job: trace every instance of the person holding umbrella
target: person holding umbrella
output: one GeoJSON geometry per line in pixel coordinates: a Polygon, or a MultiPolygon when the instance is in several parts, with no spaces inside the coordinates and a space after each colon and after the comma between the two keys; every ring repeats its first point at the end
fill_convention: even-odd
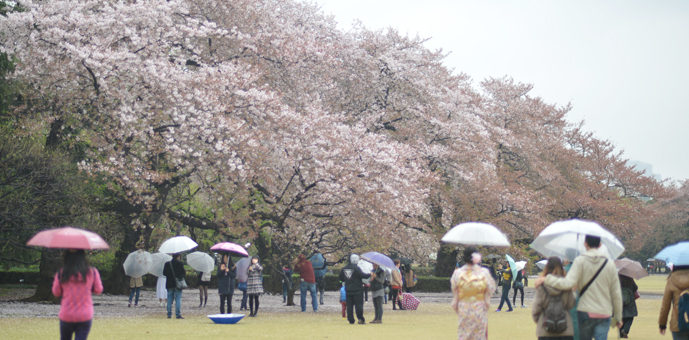
{"type": "Polygon", "coordinates": [[[369,323],[382,323],[383,309],[383,301],[385,293],[384,287],[385,275],[385,271],[377,264],[373,262],[373,272],[371,275],[371,286],[372,296],[375,312],[375,318],[369,323]]]}
{"type": "Polygon", "coordinates": [[[511,287],[514,277],[512,269],[511,264],[508,263],[506,268],[498,272],[502,277],[502,294],[501,298],[500,303],[496,311],[496,312],[500,312],[504,303],[506,302],[509,309],[508,308],[507,312],[512,312],[513,308],[509,298],[509,291],[511,287]]]}
{"type": "Polygon", "coordinates": [[[628,336],[634,317],[638,316],[637,306],[635,301],[638,288],[633,278],[620,274],[618,274],[621,286],[623,305],[623,313],[622,317],[623,326],[619,330],[620,334],[620,338],[628,338],[628,336]]]}
{"type": "Polygon", "coordinates": [[[73,333],[76,339],[86,339],[90,331],[94,312],[92,294],[100,295],[103,291],[103,286],[99,272],[95,267],[91,267],[86,259],[84,249],[69,249],[65,253],[62,267],[55,276],[52,288],[53,296],[62,297],[59,314],[61,339],[72,339],[73,333]]]}
{"type": "Polygon", "coordinates": [[[354,324],[355,321],[353,312],[356,311],[356,315],[359,324],[365,324],[365,319],[363,313],[363,284],[362,279],[370,278],[371,274],[369,273],[365,273],[357,265],[360,259],[359,255],[355,254],[351,254],[349,258],[349,264],[343,267],[339,275],[339,280],[345,284],[346,298],[347,318],[350,324],[354,324]]]}
{"type": "Polygon", "coordinates": [[[395,266],[392,270],[392,279],[390,284],[391,288],[390,295],[391,293],[391,299],[393,307],[393,311],[397,309],[397,305],[399,305],[399,309],[402,310],[402,302],[400,298],[403,282],[402,275],[399,268],[400,268],[401,262],[399,259],[395,259],[394,262],[395,266]]]}
{"type": "Polygon", "coordinates": [[[685,241],[667,247],[657,254],[654,258],[673,264],[666,285],[661,305],[659,320],[660,335],[665,335],[667,328],[668,314],[670,314],[670,323],[669,327],[672,333],[673,340],[689,340],[689,331],[679,328],[688,326],[689,322],[689,311],[687,311],[689,299],[689,242],[685,241]],[[680,314],[683,322],[680,324],[680,314]],[[684,308],[680,313],[680,306],[684,308]]]}
{"type": "Polygon", "coordinates": [[[454,270],[451,280],[451,286],[453,294],[452,308],[457,313],[459,320],[458,335],[460,339],[487,339],[488,318],[487,313],[490,303],[490,297],[491,293],[494,289],[495,283],[490,274],[489,270],[481,266],[481,255],[475,246],[467,246],[464,250],[462,258],[465,264],[461,267],[454,270]]]}
{"type": "Polygon", "coordinates": [[[232,298],[235,286],[236,266],[228,254],[224,254],[221,262],[218,268],[217,274],[218,280],[218,291],[220,298],[220,314],[225,314],[225,299],[227,302],[227,313],[232,314],[232,298]]]}
{"type": "Polygon", "coordinates": [[[186,273],[184,266],[180,260],[181,254],[177,253],[172,255],[172,260],[166,263],[162,273],[166,276],[166,288],[168,292],[167,307],[167,318],[171,318],[173,298],[175,302],[175,314],[177,319],[184,319],[181,314],[181,307],[182,289],[177,288],[176,281],[184,279],[186,273]]]}
{"type": "Polygon", "coordinates": [[[259,295],[263,293],[262,279],[262,275],[263,267],[259,263],[259,257],[256,255],[251,258],[251,263],[247,269],[247,292],[249,299],[250,317],[256,317],[259,307],[259,295]]]}

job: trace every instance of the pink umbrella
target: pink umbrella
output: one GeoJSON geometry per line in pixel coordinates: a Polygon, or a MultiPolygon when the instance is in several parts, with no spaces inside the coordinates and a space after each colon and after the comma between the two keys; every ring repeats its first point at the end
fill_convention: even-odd
{"type": "Polygon", "coordinates": [[[639,262],[627,258],[623,258],[614,262],[618,270],[618,274],[630,277],[637,280],[642,278],[648,276],[648,272],[643,268],[639,262]]]}
{"type": "Polygon", "coordinates": [[[42,231],[38,233],[28,241],[27,245],[32,246],[40,246],[48,248],[79,249],[109,249],[109,246],[99,235],[89,231],[77,228],[69,227],[62,227],[64,228],[59,228],[42,231]]]}
{"type": "Polygon", "coordinates": [[[248,257],[249,255],[247,251],[241,246],[230,242],[223,242],[214,245],[211,249],[212,250],[220,252],[227,252],[233,255],[243,257],[248,257]]]}

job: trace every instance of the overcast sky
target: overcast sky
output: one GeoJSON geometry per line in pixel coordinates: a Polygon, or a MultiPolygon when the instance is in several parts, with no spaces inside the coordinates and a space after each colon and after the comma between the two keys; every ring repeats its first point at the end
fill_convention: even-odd
{"type": "Polygon", "coordinates": [[[689,153],[687,139],[689,127],[689,26],[689,0],[618,0],[536,1],[514,0],[312,0],[322,6],[323,12],[334,15],[342,29],[349,29],[356,18],[370,29],[396,28],[403,33],[432,38],[426,45],[430,48],[440,48],[451,53],[446,60],[446,65],[472,77],[474,85],[489,77],[512,76],[516,81],[534,84],[533,96],[540,96],[547,102],[564,105],[570,102],[574,105],[567,119],[573,122],[584,120],[586,128],[600,138],[612,141],[628,159],[653,164],[653,173],[680,180],[689,178],[689,153]]]}

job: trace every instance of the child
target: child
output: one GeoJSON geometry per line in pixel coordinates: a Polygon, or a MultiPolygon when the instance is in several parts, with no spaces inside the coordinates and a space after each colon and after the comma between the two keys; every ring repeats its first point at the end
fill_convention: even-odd
{"type": "Polygon", "coordinates": [[[340,300],[342,307],[342,313],[343,319],[346,319],[346,305],[347,307],[346,298],[346,293],[344,283],[343,283],[341,288],[340,291],[340,300]]]}

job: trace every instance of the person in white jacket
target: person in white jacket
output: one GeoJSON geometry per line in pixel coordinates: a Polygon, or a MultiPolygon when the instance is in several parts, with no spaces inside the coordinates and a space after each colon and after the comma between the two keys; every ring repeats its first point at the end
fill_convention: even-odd
{"type": "Polygon", "coordinates": [[[607,340],[608,331],[612,321],[618,328],[622,327],[622,299],[620,285],[616,267],[613,261],[607,259],[604,253],[599,251],[600,237],[585,235],[585,245],[587,251],[576,258],[566,277],[558,277],[551,275],[537,279],[535,284],[536,288],[542,284],[560,290],[567,290],[578,286],[580,299],[577,308],[577,317],[579,325],[580,340],[607,340]]]}

